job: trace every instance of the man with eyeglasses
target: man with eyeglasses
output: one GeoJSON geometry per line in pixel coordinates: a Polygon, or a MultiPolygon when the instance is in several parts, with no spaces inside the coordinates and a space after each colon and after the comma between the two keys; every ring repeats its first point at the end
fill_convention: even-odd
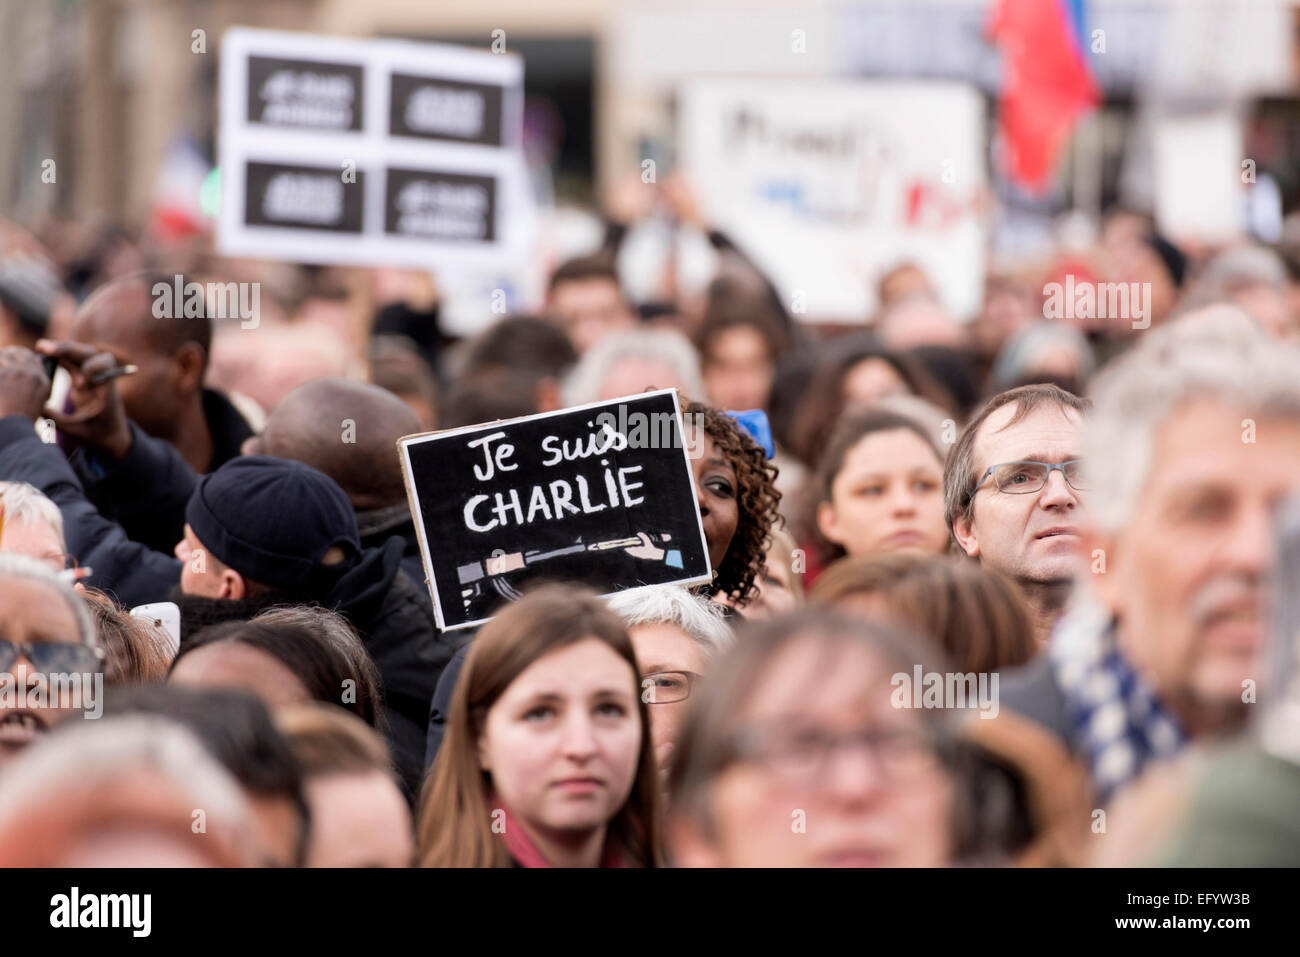
{"type": "Polygon", "coordinates": [[[944,476],[945,514],[950,529],[962,552],[1019,585],[1040,641],[1045,641],[1066,607],[1073,579],[1081,566],[1085,486],[1081,466],[1081,433],[1088,402],[1052,384],[1026,385],[1001,393],[988,401],[963,431],[947,460],[944,476]]]}
{"type": "Polygon", "coordinates": [[[711,661],[732,644],[734,637],[722,614],[721,606],[678,586],[659,586],[618,593],[607,601],[627,625],[639,665],[641,696],[648,708],[655,759],[664,783],[681,726],[702,677],[710,669],[711,661]]]}
{"type": "Polygon", "coordinates": [[[89,611],[78,594],[41,563],[22,555],[0,554],[0,767],[63,721],[83,712],[91,716],[100,711],[104,653],[89,611]]]}

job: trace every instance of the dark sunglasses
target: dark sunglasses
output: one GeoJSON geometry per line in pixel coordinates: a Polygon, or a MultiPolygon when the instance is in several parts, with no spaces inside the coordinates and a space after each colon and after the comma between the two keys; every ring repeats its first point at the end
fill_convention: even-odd
{"type": "Polygon", "coordinates": [[[39,672],[60,674],[93,672],[101,670],[102,662],[106,655],[102,649],[90,647],[86,645],[55,642],[17,643],[0,639],[0,671],[8,671],[20,657],[26,657],[39,672]]]}

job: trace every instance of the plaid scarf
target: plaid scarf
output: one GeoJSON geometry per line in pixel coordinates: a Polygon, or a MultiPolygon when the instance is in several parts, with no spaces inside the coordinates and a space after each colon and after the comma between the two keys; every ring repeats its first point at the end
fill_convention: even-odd
{"type": "Polygon", "coordinates": [[[1079,603],[1061,621],[1046,650],[1052,672],[1064,696],[1071,732],[1071,747],[1088,761],[1095,794],[1105,804],[1119,789],[1135,780],[1149,763],[1173,756],[1185,746],[1188,737],[1178,723],[1163,707],[1141,676],[1122,656],[1116,640],[1115,619],[1095,604],[1079,603]]]}

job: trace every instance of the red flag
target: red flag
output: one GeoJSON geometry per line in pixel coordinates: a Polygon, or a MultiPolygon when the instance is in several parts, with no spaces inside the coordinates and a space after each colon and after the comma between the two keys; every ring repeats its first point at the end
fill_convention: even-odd
{"type": "Polygon", "coordinates": [[[1100,103],[1101,95],[1084,53],[1082,29],[1081,3],[1058,0],[998,0],[989,22],[988,31],[1002,53],[1004,76],[999,98],[999,124],[1006,150],[1007,174],[1018,183],[1033,191],[1042,191],[1077,120],[1100,103]]]}

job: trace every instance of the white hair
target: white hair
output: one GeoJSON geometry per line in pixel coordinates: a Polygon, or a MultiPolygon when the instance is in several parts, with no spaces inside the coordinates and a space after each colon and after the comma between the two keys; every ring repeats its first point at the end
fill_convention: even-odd
{"type": "Polygon", "coordinates": [[[734,643],[734,634],[724,617],[723,609],[716,603],[692,593],[682,586],[665,585],[635,589],[614,594],[606,600],[610,608],[621,617],[625,625],[630,628],[640,625],[669,624],[679,628],[696,642],[706,658],[712,658],[729,648],[734,643]]]}
{"type": "Polygon", "coordinates": [[[79,640],[90,647],[102,647],[92,615],[86,603],[69,584],[63,581],[47,566],[25,555],[14,553],[0,553],[0,588],[4,579],[16,579],[40,584],[57,594],[71,611],[76,622],[79,640]]]}
{"type": "Polygon", "coordinates": [[[1085,336],[1075,326],[1055,321],[1042,320],[1029,325],[1010,337],[999,352],[992,372],[993,388],[998,391],[1004,391],[1014,386],[1028,372],[1034,371],[1034,365],[1043,353],[1056,348],[1068,350],[1077,363],[1081,378],[1086,381],[1095,370],[1095,359],[1085,336]]]}
{"type": "Polygon", "coordinates": [[[19,521],[27,527],[40,522],[50,527],[55,533],[62,551],[66,551],[63,521],[60,507],[35,487],[22,481],[0,481],[0,503],[4,508],[4,521],[19,521]]]}
{"type": "Polygon", "coordinates": [[[681,392],[688,397],[698,397],[705,394],[698,355],[694,347],[682,334],[670,329],[646,329],[628,332],[613,333],[602,338],[586,352],[566,377],[563,386],[563,397],[566,405],[581,405],[597,401],[608,373],[619,361],[630,358],[661,363],[673,369],[681,392]]]}
{"type": "Polygon", "coordinates": [[[1258,245],[1248,245],[1225,250],[1221,252],[1208,262],[1200,278],[1214,296],[1229,294],[1235,286],[1263,284],[1284,289],[1287,282],[1286,267],[1281,257],[1271,249],[1258,245]]]}
{"type": "Polygon", "coordinates": [[[1151,466],[1152,451],[1160,428],[1186,403],[1201,398],[1214,399],[1255,416],[1281,415],[1300,418],[1300,350],[1267,337],[1242,309],[1223,304],[1201,308],[1150,332],[1133,350],[1117,359],[1097,376],[1090,393],[1095,404],[1084,425],[1084,466],[1090,481],[1088,508],[1099,529],[1117,532],[1128,523],[1136,507],[1151,466]]]}
{"type": "Polygon", "coordinates": [[[128,715],[104,720],[67,722],[37,746],[28,748],[7,767],[0,783],[0,829],[9,825],[15,818],[34,811],[56,796],[75,793],[95,794],[117,783],[151,772],[163,778],[174,789],[183,808],[203,808],[210,820],[223,822],[238,833],[249,829],[250,809],[236,780],[201,744],[193,732],[168,718],[152,715],[128,715]]]}

